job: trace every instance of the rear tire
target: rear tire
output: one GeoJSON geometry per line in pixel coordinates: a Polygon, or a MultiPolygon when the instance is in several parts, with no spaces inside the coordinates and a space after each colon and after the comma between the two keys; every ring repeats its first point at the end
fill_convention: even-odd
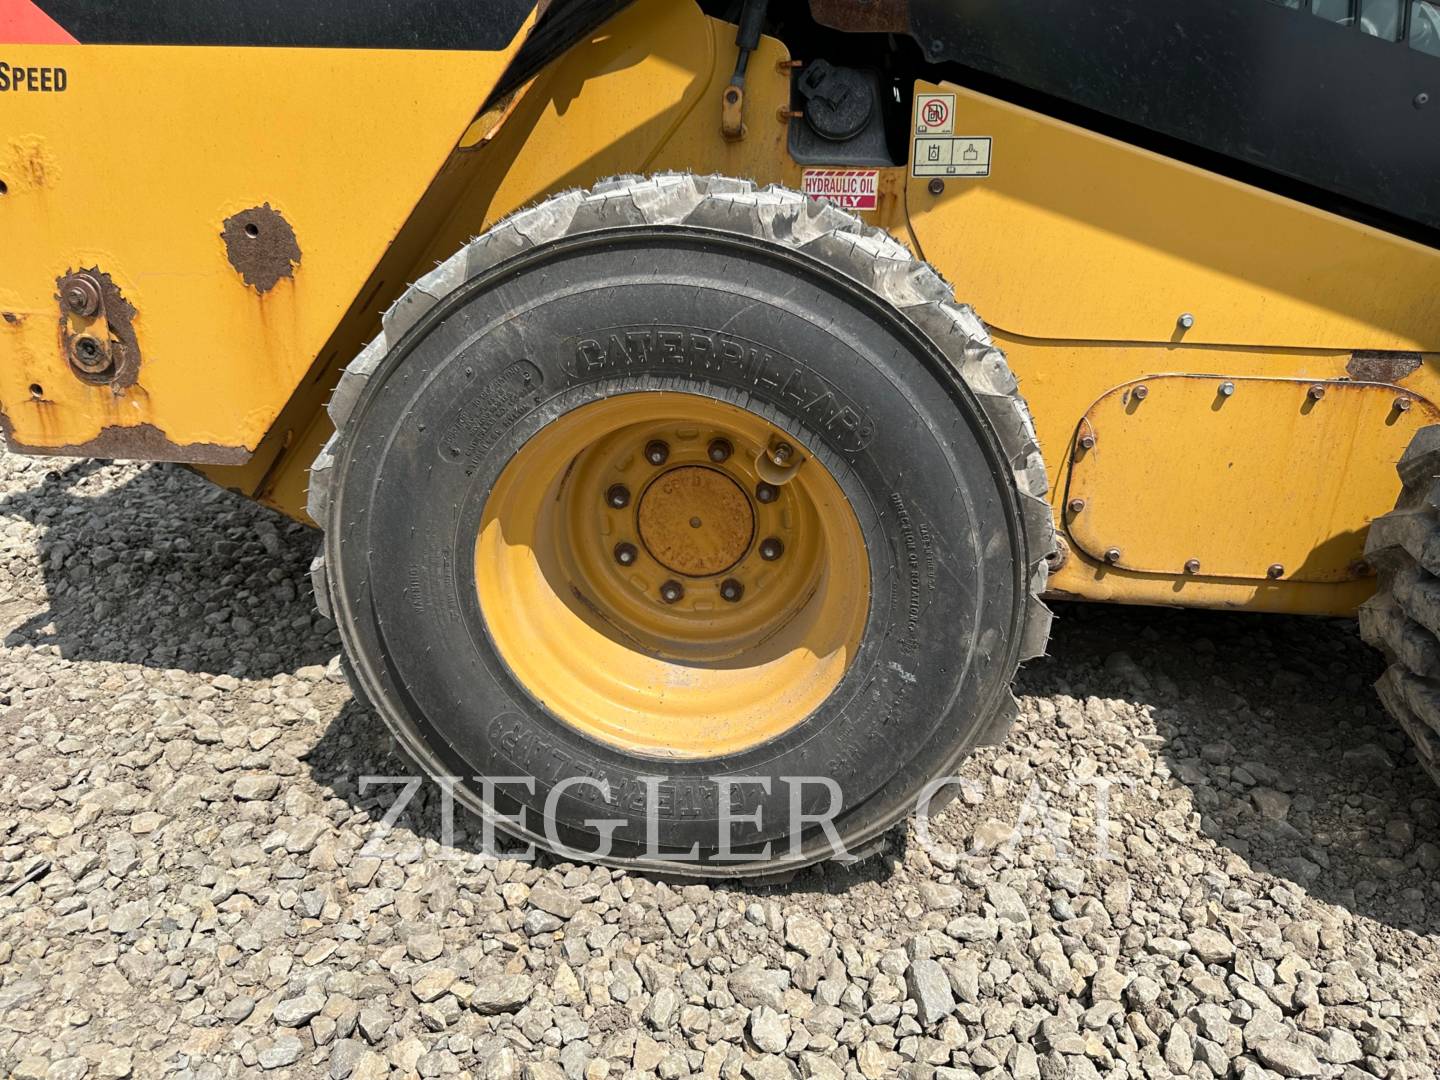
{"type": "Polygon", "coordinates": [[[1372,522],[1365,554],[1378,572],[1377,594],[1360,609],[1360,627],[1363,638],[1384,653],[1390,665],[1375,685],[1383,704],[1414,742],[1421,762],[1435,782],[1440,785],[1440,425],[1419,429],[1397,466],[1403,487],[1396,509],[1372,522]]]}
{"type": "Polygon", "coordinates": [[[326,531],[315,591],[339,626],[358,693],[380,713],[406,752],[431,776],[459,777],[455,796],[509,833],[572,857],[716,876],[772,875],[833,856],[837,834],[849,856],[866,853],[977,745],[999,740],[1015,712],[1010,686],[1018,663],[1043,652],[1050,617],[1039,600],[1054,535],[1034,429],[1003,356],[939,277],[887,235],[827,204],[737,180],[672,175],[621,179],[558,196],[506,220],[415,284],[386,314],[383,332],[346,371],[329,407],[337,432],[313,466],[310,514],[326,531]],[[696,554],[654,539],[654,523],[699,529],[702,511],[655,510],[632,537],[631,501],[602,513],[602,495],[617,474],[645,478],[679,466],[740,524],[696,554]],[[756,553],[766,529],[793,528],[798,550],[811,520],[827,524],[797,590],[765,608],[785,569],[756,553]],[[720,437],[736,447],[730,478],[708,476],[696,453],[720,437]],[[764,449],[782,443],[799,453],[799,471],[769,476],[764,449]],[[621,587],[607,595],[611,545],[631,544],[621,587]],[[773,622],[746,632],[736,583],[773,622]],[[776,518],[758,487],[767,476],[785,485],[776,518]],[[659,438],[676,457],[648,465],[640,449],[659,438]],[[659,597],[660,577],[679,579],[683,602],[659,597]],[[792,808],[831,818],[791,830],[792,808]],[[486,787],[478,777],[533,777],[533,783],[486,787]],[[730,644],[713,652],[706,629],[730,644]]]}

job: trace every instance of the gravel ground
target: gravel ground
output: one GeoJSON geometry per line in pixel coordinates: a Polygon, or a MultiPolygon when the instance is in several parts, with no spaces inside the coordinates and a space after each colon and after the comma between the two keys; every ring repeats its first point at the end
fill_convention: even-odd
{"type": "Polygon", "coordinates": [[[464,1076],[550,1080],[629,1076],[1014,1078],[1435,1076],[1440,1046],[1440,801],[1368,692],[1379,665],[1346,622],[1061,606],[1051,656],[1022,675],[1023,714],[1010,745],[969,762],[964,793],[931,823],[930,843],[912,827],[896,831],[888,856],[856,867],[820,867],[781,885],[708,887],[543,860],[533,863],[476,855],[476,823],[464,820],[446,845],[438,798],[424,788],[390,832],[376,836],[395,788],[359,791],[358,775],[400,772],[377,721],[353,703],[336,668],[334,629],[312,612],[305,571],[315,536],[173,468],[0,458],[0,729],[10,760],[0,784],[0,1075],[19,1078],[464,1076]]]}

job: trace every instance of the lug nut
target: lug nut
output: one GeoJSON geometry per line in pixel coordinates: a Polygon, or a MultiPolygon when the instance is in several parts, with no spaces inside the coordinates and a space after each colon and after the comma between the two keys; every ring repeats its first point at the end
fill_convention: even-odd
{"type": "Polygon", "coordinates": [[[1317,384],[1311,386],[1308,391],[1308,397],[1312,400],[1318,401],[1324,397],[1325,393],[1325,387],[1321,385],[1317,384]]]}
{"type": "Polygon", "coordinates": [[[1081,498],[1076,498],[1069,501],[1068,506],[1070,512],[1078,514],[1084,510],[1087,504],[1085,499],[1081,498]]]}
{"type": "Polygon", "coordinates": [[[1190,558],[1184,565],[1185,573],[1192,575],[1196,574],[1200,571],[1201,565],[1198,559],[1190,558]]]}
{"type": "Polygon", "coordinates": [[[720,594],[723,599],[730,603],[738,602],[743,595],[744,587],[737,579],[727,578],[720,584],[720,594]]]}
{"type": "Polygon", "coordinates": [[[606,494],[606,502],[612,509],[623,509],[630,503],[630,492],[625,485],[616,483],[608,488],[606,494]]]}
{"type": "Polygon", "coordinates": [[[1412,399],[1403,396],[1395,398],[1394,407],[1397,411],[1404,412],[1409,411],[1412,406],[1412,399]]]}
{"type": "Polygon", "coordinates": [[[94,316],[100,308],[101,298],[99,285],[91,275],[80,273],[69,276],[62,284],[61,295],[66,307],[75,315],[86,317],[94,316]]]}
{"type": "Polygon", "coordinates": [[[789,444],[781,442],[775,445],[771,452],[771,461],[777,466],[783,467],[790,459],[793,455],[793,449],[789,444]]]}
{"type": "Polygon", "coordinates": [[[1144,400],[1148,395],[1149,391],[1147,386],[1142,384],[1135,387],[1132,392],[1135,399],[1140,400],[1144,400]]]}
{"type": "Polygon", "coordinates": [[[1230,381],[1225,381],[1220,384],[1219,389],[1220,396],[1228,397],[1233,395],[1235,391],[1234,383],[1230,381]]]}
{"type": "Polygon", "coordinates": [[[720,437],[711,441],[707,451],[709,460],[717,464],[726,461],[733,453],[732,444],[727,440],[720,437]]]}
{"type": "Polygon", "coordinates": [[[659,591],[661,599],[667,604],[673,604],[679,601],[684,595],[684,588],[679,582],[672,579],[661,584],[659,591]]]}
{"type": "Polygon", "coordinates": [[[652,440],[645,446],[644,455],[649,463],[654,466],[659,466],[664,464],[668,458],[670,451],[667,443],[661,440],[652,440]]]}
{"type": "Polygon", "coordinates": [[[1118,562],[1122,556],[1122,551],[1117,547],[1111,547],[1105,551],[1104,556],[1105,561],[1112,564],[1118,562]]]}
{"type": "Polygon", "coordinates": [[[1271,579],[1277,579],[1283,576],[1285,571],[1283,565],[1277,563],[1269,566],[1267,570],[1267,577],[1271,579]]]}
{"type": "Polygon", "coordinates": [[[775,486],[763,481],[757,484],[755,491],[757,500],[763,504],[768,504],[774,502],[778,498],[779,492],[775,486]]]}
{"type": "Polygon", "coordinates": [[[627,542],[622,542],[615,545],[613,553],[616,562],[623,566],[631,566],[636,562],[638,555],[636,547],[632,544],[627,542]]]}
{"type": "Polygon", "coordinates": [[[1086,433],[1081,435],[1078,441],[1079,446],[1085,450],[1093,449],[1096,444],[1096,436],[1092,433],[1086,433]]]}
{"type": "Polygon", "coordinates": [[[758,548],[761,558],[766,561],[774,561],[780,558],[784,550],[783,542],[779,538],[770,537],[763,540],[758,548]]]}

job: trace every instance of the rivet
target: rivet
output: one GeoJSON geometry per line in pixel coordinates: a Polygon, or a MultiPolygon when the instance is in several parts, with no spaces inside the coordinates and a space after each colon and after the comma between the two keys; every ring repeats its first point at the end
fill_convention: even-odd
{"type": "Polygon", "coordinates": [[[1177,319],[1178,326],[1182,329],[1189,329],[1194,326],[1195,319],[1193,314],[1187,312],[1179,315],[1177,319]]]}
{"type": "Polygon", "coordinates": [[[623,566],[632,566],[637,560],[637,550],[633,544],[626,542],[622,542],[615,545],[613,552],[616,562],[623,566]]]}
{"type": "Polygon", "coordinates": [[[1394,407],[1397,411],[1404,412],[1409,411],[1412,406],[1412,400],[1407,397],[1402,396],[1395,398],[1394,407]]]}
{"type": "Polygon", "coordinates": [[[1228,397],[1233,395],[1235,391],[1235,386],[1233,382],[1229,381],[1225,381],[1220,384],[1219,389],[1220,396],[1228,397]]]}
{"type": "Polygon", "coordinates": [[[679,582],[672,579],[661,584],[659,591],[661,599],[668,604],[673,604],[679,601],[684,595],[684,588],[679,582]]]}
{"type": "Polygon", "coordinates": [[[784,546],[781,540],[775,537],[770,537],[763,540],[759,546],[759,553],[762,559],[769,561],[774,561],[780,558],[784,550],[784,546]]]}
{"type": "Polygon", "coordinates": [[[1184,569],[1187,574],[1197,574],[1201,567],[1199,559],[1190,558],[1184,565],[1184,569]]]}
{"type": "Polygon", "coordinates": [[[1149,391],[1147,386],[1142,384],[1135,387],[1132,392],[1134,397],[1138,400],[1144,400],[1148,395],[1149,391]]]}
{"type": "Polygon", "coordinates": [[[763,504],[768,504],[774,502],[778,498],[779,492],[777,487],[763,481],[757,484],[755,491],[757,500],[763,504]]]}
{"type": "Polygon", "coordinates": [[[732,444],[727,440],[720,437],[711,441],[706,454],[713,463],[721,463],[727,460],[733,453],[732,444]]]}
{"type": "Polygon", "coordinates": [[[1096,436],[1092,433],[1088,432],[1079,436],[1078,443],[1081,448],[1085,450],[1093,449],[1096,444],[1096,436]]]}
{"type": "Polygon", "coordinates": [[[738,602],[743,595],[744,587],[742,583],[732,578],[727,578],[720,584],[720,593],[723,599],[730,603],[738,602]]]}
{"type": "Polygon", "coordinates": [[[1275,579],[1282,577],[1285,571],[1283,565],[1277,563],[1269,566],[1266,573],[1268,578],[1275,579]]]}
{"type": "Polygon", "coordinates": [[[1082,498],[1075,498],[1069,501],[1068,506],[1070,512],[1078,514],[1084,510],[1086,505],[1086,500],[1082,498]]]}
{"type": "Polygon", "coordinates": [[[1105,551],[1104,558],[1107,563],[1117,563],[1122,556],[1122,552],[1120,548],[1116,547],[1111,547],[1105,551]]]}
{"type": "Polygon", "coordinates": [[[927,185],[930,195],[937,196],[943,193],[945,189],[945,184],[943,180],[939,178],[932,178],[927,185]]]}
{"type": "Polygon", "coordinates": [[[667,443],[661,440],[653,440],[646,444],[644,451],[645,459],[653,466],[663,465],[668,458],[670,450],[667,443]]]}
{"type": "Polygon", "coordinates": [[[1307,392],[1310,399],[1318,401],[1325,396],[1325,386],[1316,384],[1309,387],[1307,392]]]}
{"type": "Polygon", "coordinates": [[[611,508],[622,509],[630,503],[630,492],[625,485],[616,483],[608,488],[606,494],[606,502],[611,508]]]}

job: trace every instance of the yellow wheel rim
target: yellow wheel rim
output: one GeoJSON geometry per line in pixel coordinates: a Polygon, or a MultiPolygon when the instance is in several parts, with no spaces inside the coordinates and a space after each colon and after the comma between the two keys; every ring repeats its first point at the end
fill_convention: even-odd
{"type": "Polygon", "coordinates": [[[519,683],[555,716],[599,741],[646,756],[692,758],[728,755],[771,740],[801,723],[838,685],[859,649],[869,603],[869,574],[863,537],[854,512],[831,474],[794,440],[753,413],[694,394],[652,392],[621,395],[583,406],[557,419],[531,438],[505,467],[487,500],[475,549],[476,586],[484,621],[496,649],[519,683]]]}

